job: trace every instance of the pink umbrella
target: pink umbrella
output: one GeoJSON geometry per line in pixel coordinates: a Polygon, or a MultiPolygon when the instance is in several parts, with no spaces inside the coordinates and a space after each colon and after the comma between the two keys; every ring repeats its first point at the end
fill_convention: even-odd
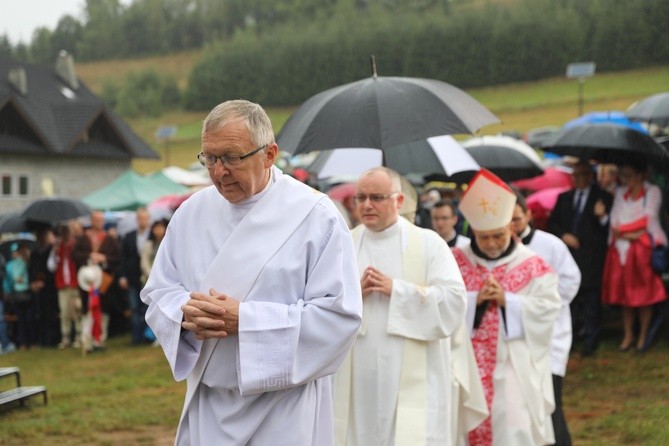
{"type": "Polygon", "coordinates": [[[342,202],[347,198],[355,196],[356,186],[354,183],[343,183],[332,187],[326,192],[329,197],[333,200],[337,201],[342,202]]]}
{"type": "Polygon", "coordinates": [[[150,211],[164,210],[173,212],[187,199],[195,192],[191,191],[184,194],[170,194],[162,196],[150,203],[147,207],[150,211]]]}
{"type": "Polygon", "coordinates": [[[559,194],[570,189],[570,187],[557,187],[553,188],[548,188],[533,193],[527,197],[526,202],[528,209],[532,210],[532,215],[534,226],[539,229],[545,229],[547,221],[556,203],[559,194]]]}
{"type": "Polygon", "coordinates": [[[550,188],[570,188],[574,186],[570,171],[557,167],[547,167],[542,175],[537,176],[533,178],[520,180],[512,182],[514,186],[520,189],[524,189],[534,191],[538,191],[550,188]]]}

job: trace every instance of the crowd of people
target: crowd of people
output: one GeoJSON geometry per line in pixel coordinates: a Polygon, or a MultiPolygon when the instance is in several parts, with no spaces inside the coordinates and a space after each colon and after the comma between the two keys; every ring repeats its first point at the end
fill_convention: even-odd
{"type": "Polygon", "coordinates": [[[104,349],[109,335],[131,331],[134,345],[148,344],[156,340],[143,318],[147,307],[139,300],[139,292],[147,278],[158,246],[168,224],[166,218],[151,222],[149,212],[143,208],[136,211],[136,229],[120,237],[106,221],[103,211],[93,211],[86,226],[79,218],[63,222],[55,228],[45,226],[37,231],[34,247],[26,240],[19,240],[10,245],[11,259],[1,259],[2,295],[0,302],[0,335],[1,353],[38,348],[81,349],[86,353],[104,349]],[[88,277],[100,276],[100,283],[87,281],[88,277]]]}
{"type": "MultiPolygon", "coordinates": [[[[205,437],[235,444],[451,445],[571,445],[571,438],[562,407],[562,386],[575,332],[587,357],[598,349],[602,300],[632,308],[624,323],[639,316],[638,351],[648,348],[646,307],[666,298],[650,265],[651,246],[667,243],[659,221],[658,191],[644,180],[635,166],[622,166],[618,189],[610,185],[616,169],[600,167],[595,180],[595,166],[583,161],[573,166],[574,189],[561,195],[544,231],[534,227],[524,196],[484,168],[463,191],[426,190],[417,209],[406,212],[407,192],[402,176],[385,167],[372,168],[359,176],[353,195],[340,206],[274,167],[278,149],[267,114],[258,104],[232,100],[215,107],[203,123],[201,162],[208,170],[214,186],[192,196],[174,215],[140,298],[148,305],[146,319],[163,349],[176,379],[188,383],[176,444],[197,444],[205,437]],[[286,416],[294,421],[289,431],[281,427],[286,416]],[[615,276],[615,290],[601,285],[615,276]],[[632,268],[644,268],[641,281],[632,268]]],[[[619,348],[626,351],[633,341],[626,331],[619,348]]]]}
{"type": "MultiPolygon", "coordinates": [[[[279,151],[267,113],[257,104],[237,99],[217,105],[204,120],[199,160],[208,170],[213,186],[194,193],[169,220],[151,221],[146,209],[137,210],[137,228],[119,240],[104,230],[104,214],[94,211],[88,229],[73,222],[59,228],[57,236],[42,233],[33,252],[18,242],[6,267],[5,292],[16,306],[16,346],[28,349],[39,340],[93,351],[104,347],[111,308],[119,297],[126,301],[132,343],[161,345],[175,379],[188,382],[175,444],[406,445],[571,445],[571,437],[562,406],[562,387],[574,338],[585,358],[599,349],[603,305],[621,307],[623,333],[619,351],[648,349],[652,306],[667,300],[661,273],[651,268],[651,250],[668,244],[662,225],[660,189],[647,180],[648,165],[634,161],[618,169],[581,161],[572,166],[573,189],[561,193],[544,229],[534,227],[525,196],[483,168],[463,190],[426,190],[415,212],[406,212],[406,183],[398,173],[385,167],[372,168],[359,176],[353,197],[341,206],[274,166],[279,151]],[[35,333],[35,314],[60,316],[59,324],[35,333]],[[81,279],[92,269],[98,271],[97,281],[81,279]],[[51,313],[33,305],[53,301],[51,313]]],[[[0,341],[9,351],[17,347],[8,342],[0,321],[0,341]]]]}

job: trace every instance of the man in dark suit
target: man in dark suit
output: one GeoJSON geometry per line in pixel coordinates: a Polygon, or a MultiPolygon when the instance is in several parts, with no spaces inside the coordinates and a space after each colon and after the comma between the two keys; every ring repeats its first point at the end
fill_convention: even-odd
{"type": "Polygon", "coordinates": [[[600,188],[594,180],[594,171],[588,163],[581,161],[574,166],[572,174],[575,188],[560,194],[547,223],[547,230],[563,240],[570,250],[582,274],[582,280],[578,293],[571,304],[572,321],[574,334],[584,333],[581,353],[585,356],[592,356],[598,345],[598,338],[600,330],[601,308],[600,292],[606,251],[609,225],[609,214],[613,199],[610,193],[600,188]]]}
{"type": "Polygon", "coordinates": [[[146,208],[140,208],[136,212],[137,229],[126,234],[121,241],[121,250],[119,274],[119,284],[120,288],[127,291],[128,301],[131,314],[131,332],[132,344],[141,344],[145,342],[144,332],[147,326],[145,319],[145,315],[147,306],[140,299],[139,294],[143,285],[140,279],[141,275],[140,258],[141,251],[148,238],[150,230],[150,215],[146,208]]]}

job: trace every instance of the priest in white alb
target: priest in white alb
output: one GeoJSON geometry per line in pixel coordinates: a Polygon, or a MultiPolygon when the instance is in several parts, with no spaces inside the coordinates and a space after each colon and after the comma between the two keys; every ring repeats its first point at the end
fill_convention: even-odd
{"type": "Polygon", "coordinates": [[[355,199],[361,224],[352,231],[363,297],[363,322],[349,357],[337,374],[335,388],[335,438],[337,444],[352,446],[384,446],[451,445],[451,417],[450,335],[465,321],[465,288],[453,256],[445,241],[433,231],[417,227],[399,214],[404,199],[400,176],[390,169],[380,167],[364,172],[357,183],[355,199]]]}
{"type": "Polygon", "coordinates": [[[333,444],[332,377],[344,360],[361,322],[361,295],[351,236],[342,217],[328,198],[273,167],[278,151],[270,120],[260,105],[238,100],[223,103],[213,109],[203,123],[201,162],[208,169],[213,185],[196,193],[180,206],[170,222],[141,297],[148,304],[147,321],[162,346],[176,380],[187,379],[187,391],[175,445],[329,445],[333,444]]]}
{"type": "Polygon", "coordinates": [[[554,400],[549,357],[553,328],[559,313],[561,302],[557,286],[557,276],[547,263],[517,240],[512,233],[511,222],[516,196],[506,184],[489,171],[482,169],[471,182],[458,207],[474,231],[470,245],[453,251],[466,285],[468,297],[467,320],[476,359],[490,411],[490,418],[469,433],[469,444],[480,446],[532,446],[553,444],[554,438],[551,415],[554,409],[554,400]]]}

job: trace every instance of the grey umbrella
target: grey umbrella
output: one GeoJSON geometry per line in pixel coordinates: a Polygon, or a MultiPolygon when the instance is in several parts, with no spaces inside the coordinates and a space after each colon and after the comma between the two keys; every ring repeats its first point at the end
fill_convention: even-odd
{"type": "Polygon", "coordinates": [[[637,120],[646,121],[651,123],[655,123],[663,127],[669,126],[669,92],[665,92],[652,95],[631,105],[625,113],[629,118],[637,120]]]}
{"type": "Polygon", "coordinates": [[[383,150],[402,144],[425,139],[432,136],[451,134],[470,134],[487,125],[500,122],[498,118],[471,96],[454,86],[438,80],[406,77],[378,77],[374,74],[370,78],[339,86],[319,93],[307,100],[292,114],[279,133],[277,140],[280,149],[293,154],[305,153],[310,151],[343,148],[374,148],[383,150]]]}
{"type": "Polygon", "coordinates": [[[26,219],[20,216],[20,211],[16,211],[0,215],[0,234],[7,233],[16,233],[20,232],[29,231],[30,229],[26,220],[26,219]]]}
{"type": "Polygon", "coordinates": [[[74,198],[60,197],[49,197],[35,200],[26,207],[20,215],[27,220],[46,223],[55,223],[79,217],[91,213],[92,209],[82,201],[74,198]]]}

